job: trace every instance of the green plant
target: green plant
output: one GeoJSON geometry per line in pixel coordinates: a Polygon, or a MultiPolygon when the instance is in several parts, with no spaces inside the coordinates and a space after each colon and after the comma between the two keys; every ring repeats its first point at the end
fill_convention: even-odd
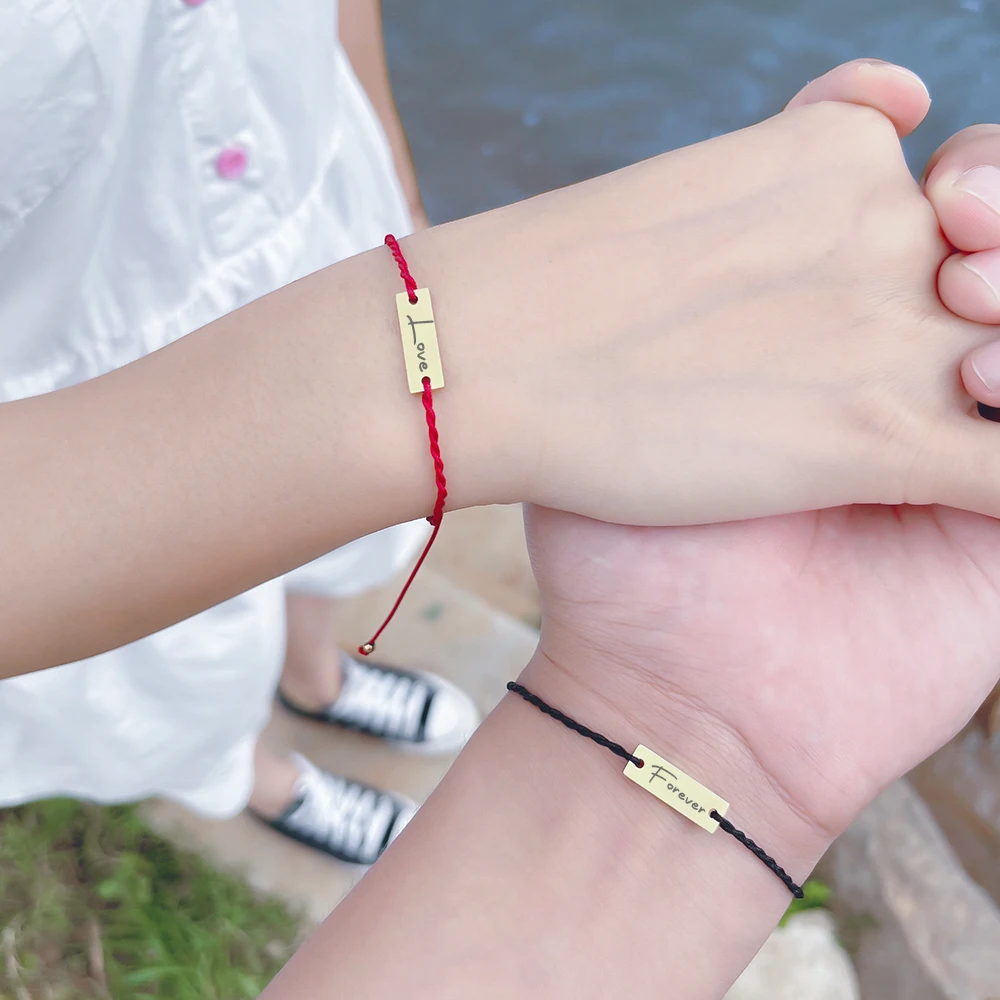
{"type": "Polygon", "coordinates": [[[300,922],[277,901],[257,898],[242,879],[215,871],[197,856],[180,850],[148,830],[131,807],[101,808],[62,798],[0,812],[0,997],[18,1000],[153,997],[208,1000],[253,999],[292,953],[302,930],[300,922]]]}
{"type": "Polygon", "coordinates": [[[779,926],[784,926],[791,917],[800,912],[813,909],[826,908],[832,894],[830,887],[818,880],[808,880],[803,886],[804,897],[800,899],[794,899],[786,911],[779,926]]]}

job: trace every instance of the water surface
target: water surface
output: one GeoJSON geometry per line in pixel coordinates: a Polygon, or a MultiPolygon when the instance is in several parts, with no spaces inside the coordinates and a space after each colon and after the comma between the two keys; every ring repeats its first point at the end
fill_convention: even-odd
{"type": "Polygon", "coordinates": [[[428,210],[436,222],[503,204],[752,123],[773,113],[805,82],[839,62],[863,55],[901,62],[918,72],[930,87],[935,102],[927,122],[906,145],[911,165],[917,173],[933,149],[955,130],[976,121],[1000,120],[1000,4],[997,0],[746,0],[742,2],[645,0],[384,0],[387,42],[396,96],[411,139],[428,210]]]}

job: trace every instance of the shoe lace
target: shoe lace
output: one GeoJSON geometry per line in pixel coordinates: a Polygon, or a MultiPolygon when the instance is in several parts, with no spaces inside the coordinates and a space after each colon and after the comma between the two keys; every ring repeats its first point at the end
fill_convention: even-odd
{"type": "Polygon", "coordinates": [[[413,740],[418,738],[430,692],[428,686],[418,678],[388,670],[367,666],[345,657],[345,679],[344,688],[334,707],[337,718],[341,721],[384,737],[413,740]]]}
{"type": "Polygon", "coordinates": [[[396,813],[396,806],[391,796],[338,776],[315,770],[303,774],[300,779],[303,798],[292,817],[296,825],[309,833],[314,839],[328,844],[342,853],[348,853],[373,862],[378,857],[396,813]]]}

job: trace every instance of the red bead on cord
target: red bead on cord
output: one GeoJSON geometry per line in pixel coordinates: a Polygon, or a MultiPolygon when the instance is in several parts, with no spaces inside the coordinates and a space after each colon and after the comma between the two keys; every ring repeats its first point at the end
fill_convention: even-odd
{"type": "MultiPolygon", "coordinates": [[[[428,432],[430,454],[434,465],[437,496],[433,511],[427,519],[433,528],[432,534],[385,620],[369,641],[358,648],[360,654],[366,656],[374,651],[376,642],[395,615],[435,541],[441,526],[447,494],[447,487],[433,403],[433,392],[430,377],[423,377],[422,382],[423,387],[422,398],[428,432]]],[[[411,303],[417,303],[416,290],[417,286],[396,238],[390,234],[385,237],[385,243],[389,248],[397,264],[411,303]]]]}

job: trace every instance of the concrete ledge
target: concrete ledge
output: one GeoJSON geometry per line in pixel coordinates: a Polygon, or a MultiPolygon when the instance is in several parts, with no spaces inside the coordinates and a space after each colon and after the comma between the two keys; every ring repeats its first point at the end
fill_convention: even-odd
{"type": "Polygon", "coordinates": [[[900,781],[880,796],[836,843],[822,865],[835,888],[834,902],[843,935],[852,948],[864,1000],[1000,1000],[1000,913],[985,891],[966,874],[923,801],[906,781],[900,781]]]}

